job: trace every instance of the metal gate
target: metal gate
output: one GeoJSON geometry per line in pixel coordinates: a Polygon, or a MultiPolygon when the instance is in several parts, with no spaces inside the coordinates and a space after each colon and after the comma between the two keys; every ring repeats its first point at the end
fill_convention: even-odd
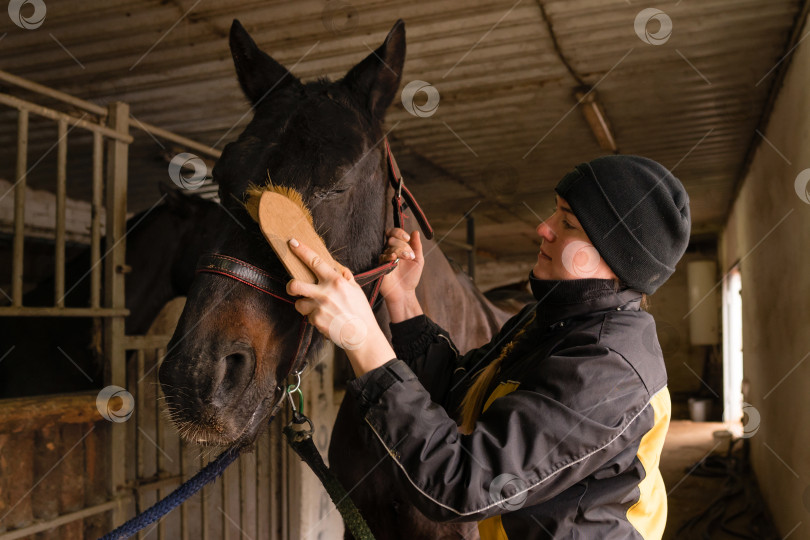
{"type": "MultiPolygon", "coordinates": [[[[11,305],[0,307],[0,325],[3,317],[93,317],[102,322],[106,386],[115,385],[127,389],[135,399],[134,415],[122,423],[104,421],[96,409],[96,392],[0,400],[0,540],[20,538],[93,538],[152,504],[198,470],[212,455],[184,443],[157,406],[160,395],[156,368],[164,353],[174,325],[165,325],[154,334],[133,337],[125,334],[125,273],[128,145],[132,142],[131,126],[215,159],[220,152],[141,121],[131,124],[128,104],[117,102],[104,108],[1,71],[0,81],[40,94],[85,113],[78,117],[0,92],[0,104],[17,111],[17,154],[14,187],[13,256],[11,278],[11,305]],[[55,275],[54,306],[32,307],[23,305],[26,185],[28,170],[29,116],[46,118],[57,124],[54,256],[55,275]],[[65,221],[68,135],[74,128],[92,133],[92,196],[90,216],[91,293],[88,307],[65,307],[65,221]],[[101,253],[102,228],[106,237],[106,253],[101,253]]],[[[328,537],[342,536],[337,513],[315,479],[290,455],[276,425],[259,437],[254,453],[244,455],[218,480],[158,524],[141,533],[140,537],[175,539],[282,538],[320,537],[328,529],[328,537]]],[[[332,393],[331,361],[326,350],[318,375],[304,382],[311,388],[308,403],[320,430],[319,447],[324,453],[336,409],[332,393]]]]}

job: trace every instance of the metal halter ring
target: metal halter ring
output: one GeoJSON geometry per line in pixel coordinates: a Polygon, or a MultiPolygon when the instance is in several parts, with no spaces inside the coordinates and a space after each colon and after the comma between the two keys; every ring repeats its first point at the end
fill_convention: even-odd
{"type": "Polygon", "coordinates": [[[296,383],[294,388],[290,389],[288,385],[288,393],[292,393],[298,391],[299,391],[301,383],[301,371],[297,371],[293,373],[292,373],[296,378],[296,383]]]}
{"type": "Polygon", "coordinates": [[[304,398],[303,393],[300,388],[301,382],[301,372],[299,370],[292,375],[296,376],[296,385],[287,385],[285,391],[292,410],[294,414],[303,414],[304,402],[304,398]],[[296,391],[299,395],[299,403],[297,408],[292,396],[296,391]]]}

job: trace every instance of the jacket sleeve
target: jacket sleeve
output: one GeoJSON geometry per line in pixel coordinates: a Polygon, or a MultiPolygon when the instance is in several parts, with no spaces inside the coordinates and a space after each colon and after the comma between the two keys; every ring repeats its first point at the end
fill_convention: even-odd
{"type": "Polygon", "coordinates": [[[474,377],[470,376],[486,366],[514,332],[538,304],[532,304],[525,307],[517,314],[508,320],[490,342],[477,349],[472,349],[462,356],[452,341],[448,333],[424,314],[398,323],[389,323],[392,336],[392,344],[397,357],[407,364],[436,403],[447,406],[451,388],[456,388],[455,394],[459,393],[459,386],[463,392],[474,377]]]}
{"type": "Polygon", "coordinates": [[[650,427],[638,419],[649,403],[650,396],[636,373],[620,354],[603,346],[592,344],[562,349],[542,360],[542,371],[530,384],[495,400],[480,417],[473,432],[467,436],[459,434],[456,424],[438,404],[434,403],[413,372],[403,361],[395,359],[353,381],[348,388],[357,398],[363,419],[396,463],[396,473],[409,494],[411,503],[431,519],[438,521],[465,521],[480,520],[525,506],[542,503],[595,472],[628,447],[632,447],[650,427]]]}

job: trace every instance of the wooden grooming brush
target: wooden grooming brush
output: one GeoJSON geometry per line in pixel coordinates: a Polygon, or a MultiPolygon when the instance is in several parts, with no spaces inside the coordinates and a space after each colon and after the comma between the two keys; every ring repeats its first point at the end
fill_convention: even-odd
{"type": "Polygon", "coordinates": [[[288,241],[293,238],[308,246],[321,258],[322,264],[328,264],[342,274],[344,267],[332,258],[322,239],[314,229],[312,218],[299,193],[292,189],[279,186],[270,186],[249,191],[246,205],[251,215],[259,224],[263,234],[291,276],[308,283],[317,283],[317,278],[313,273],[289,248],[288,241]]]}

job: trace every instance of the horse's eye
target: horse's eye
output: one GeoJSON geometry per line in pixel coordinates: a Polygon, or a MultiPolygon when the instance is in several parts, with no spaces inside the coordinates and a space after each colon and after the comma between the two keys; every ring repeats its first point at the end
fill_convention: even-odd
{"type": "Polygon", "coordinates": [[[330,189],[315,190],[313,193],[313,198],[319,199],[323,199],[331,197],[339,194],[344,192],[348,188],[334,188],[330,189]]]}

